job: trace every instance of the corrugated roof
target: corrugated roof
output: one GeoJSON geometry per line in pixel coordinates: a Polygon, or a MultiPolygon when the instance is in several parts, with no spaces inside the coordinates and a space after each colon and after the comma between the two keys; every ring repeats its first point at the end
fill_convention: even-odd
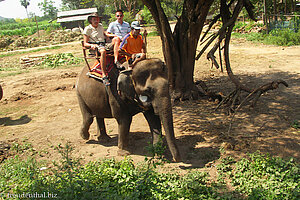
{"type": "Polygon", "coordinates": [[[64,22],[79,21],[83,20],[87,20],[87,17],[90,15],[88,14],[85,15],[75,16],[66,17],[62,18],[58,18],[57,21],[59,23],[64,22]]]}
{"type": "Polygon", "coordinates": [[[89,14],[95,12],[97,12],[97,8],[89,8],[87,9],[81,9],[75,10],[65,11],[59,12],[57,13],[57,17],[59,18],[67,16],[73,16],[82,15],[89,14]]]}

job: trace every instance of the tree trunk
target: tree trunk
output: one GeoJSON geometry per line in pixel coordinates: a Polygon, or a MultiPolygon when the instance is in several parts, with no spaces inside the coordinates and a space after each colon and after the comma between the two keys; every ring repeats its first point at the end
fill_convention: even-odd
{"type": "Polygon", "coordinates": [[[273,12],[274,16],[273,20],[277,21],[277,5],[276,0],[273,0],[273,4],[274,8],[273,12]]]}
{"type": "Polygon", "coordinates": [[[163,53],[168,70],[168,76],[171,87],[171,89],[175,90],[183,99],[187,98],[194,97],[195,86],[193,78],[196,50],[199,38],[210,7],[213,1],[214,0],[201,0],[197,1],[191,0],[185,0],[184,2],[182,14],[178,19],[173,34],[172,32],[167,18],[162,8],[159,0],[143,0],[144,4],[148,7],[156,23],[162,42],[163,53]]]}
{"type": "Polygon", "coordinates": [[[29,17],[27,8],[25,8],[26,10],[26,12],[28,20],[31,19],[29,17]]]}
{"type": "Polygon", "coordinates": [[[285,16],[287,13],[287,0],[285,0],[284,9],[285,16]]]}

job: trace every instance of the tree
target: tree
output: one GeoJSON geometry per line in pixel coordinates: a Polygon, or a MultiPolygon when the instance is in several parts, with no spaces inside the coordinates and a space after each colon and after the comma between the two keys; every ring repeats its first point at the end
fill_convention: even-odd
{"type": "Polygon", "coordinates": [[[62,4],[66,7],[67,10],[73,10],[78,9],[85,8],[85,3],[90,3],[90,1],[91,1],[93,5],[94,1],[95,0],[62,0],[62,4]]]}
{"type": "Polygon", "coordinates": [[[25,8],[28,19],[29,19],[29,17],[28,13],[27,8],[30,4],[29,1],[31,0],[20,0],[21,6],[23,6],[25,8]]]}
{"type": "Polygon", "coordinates": [[[42,2],[38,3],[39,8],[43,11],[45,17],[46,16],[50,18],[53,19],[55,18],[58,11],[58,10],[54,5],[54,1],[50,0],[45,0],[42,2]]]}
{"type": "Polygon", "coordinates": [[[144,4],[148,7],[155,21],[162,41],[162,45],[165,61],[168,67],[168,72],[171,88],[177,92],[181,97],[183,99],[192,97],[196,98],[198,92],[193,80],[194,67],[195,63],[196,50],[199,38],[208,12],[214,0],[185,0],[183,4],[182,12],[180,17],[178,17],[174,32],[172,33],[168,19],[161,5],[161,1],[155,0],[143,0],[144,4]]]}
{"type": "MultiPolygon", "coordinates": [[[[229,55],[229,45],[232,31],[236,20],[243,8],[245,8],[250,18],[255,20],[253,12],[254,5],[248,0],[232,0],[229,2],[226,0],[220,0],[219,7],[219,13],[211,22],[207,31],[200,41],[202,41],[214,23],[221,19],[222,25],[219,31],[208,38],[208,41],[196,57],[196,50],[201,33],[210,9],[217,0],[184,0],[182,9],[181,16],[177,17],[177,22],[172,33],[168,19],[162,7],[162,1],[156,0],[142,0],[150,11],[157,26],[158,31],[161,38],[163,52],[166,64],[168,68],[168,75],[171,87],[175,92],[175,99],[194,99],[198,98],[199,90],[194,81],[193,77],[194,73],[195,59],[198,59],[210,45],[216,40],[211,50],[208,52],[207,57],[216,68],[222,68],[222,61],[218,62],[214,54],[219,49],[221,59],[221,52],[223,51],[226,70],[229,77],[237,88],[226,98],[226,104],[235,107],[242,91],[249,93],[246,99],[250,101],[251,97],[254,105],[261,94],[269,90],[277,88],[279,84],[287,85],[284,81],[280,80],[269,83],[257,88],[250,88],[246,85],[242,84],[239,80],[233,73],[231,69],[229,55]],[[258,95],[254,98],[252,97],[258,95]]],[[[207,88],[204,84],[203,89],[208,94],[207,88]]]]}

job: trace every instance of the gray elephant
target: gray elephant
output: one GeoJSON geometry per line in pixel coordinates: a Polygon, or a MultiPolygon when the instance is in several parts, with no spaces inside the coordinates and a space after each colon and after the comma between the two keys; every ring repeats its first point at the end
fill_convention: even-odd
{"type": "Polygon", "coordinates": [[[167,69],[163,62],[159,59],[147,59],[139,62],[131,72],[127,71],[119,74],[118,69],[113,69],[110,73],[111,86],[106,86],[101,82],[87,76],[88,69],[85,66],[80,75],[76,86],[78,99],[83,119],[83,123],[80,132],[81,137],[87,141],[89,138],[89,128],[93,121],[95,115],[99,132],[97,140],[107,139],[111,138],[106,133],[104,118],[116,118],[118,125],[118,155],[129,155],[128,146],[130,125],[132,121],[132,117],[139,112],[143,113],[150,127],[154,144],[158,142],[161,136],[161,124],[163,125],[165,132],[167,142],[174,161],[178,162],[181,160],[174,134],[172,111],[167,74],[167,69]]]}

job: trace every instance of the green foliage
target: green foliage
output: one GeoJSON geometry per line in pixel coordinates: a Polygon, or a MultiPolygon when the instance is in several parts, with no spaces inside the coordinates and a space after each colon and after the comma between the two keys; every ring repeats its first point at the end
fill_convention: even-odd
{"type": "Polygon", "coordinates": [[[23,6],[26,10],[27,8],[30,4],[30,0],[20,0],[21,6],[23,6]]]}
{"type": "Polygon", "coordinates": [[[293,31],[289,29],[275,29],[271,31],[269,35],[265,40],[267,44],[273,44],[283,46],[299,45],[300,43],[300,30],[296,33],[293,31]]]}
{"type": "MultiPolygon", "coordinates": [[[[300,170],[299,165],[295,163],[293,159],[286,161],[281,158],[277,157],[272,157],[268,155],[262,154],[257,152],[253,154],[249,154],[249,159],[243,159],[239,161],[233,166],[228,166],[229,163],[224,162],[220,165],[226,165],[227,168],[221,167],[221,169],[226,169],[228,175],[231,180],[232,185],[235,186],[236,190],[248,196],[248,199],[290,199],[299,199],[300,195],[300,189],[299,185],[300,177],[300,170]]],[[[221,174],[225,170],[221,170],[221,174]]]]}
{"type": "Polygon", "coordinates": [[[60,54],[48,55],[46,56],[44,60],[40,63],[40,66],[42,66],[46,68],[55,68],[59,66],[66,65],[70,65],[82,63],[83,59],[74,57],[72,53],[58,53],[60,54]]]}
{"type": "Polygon", "coordinates": [[[23,143],[13,142],[11,146],[11,150],[16,152],[17,153],[22,153],[28,150],[32,150],[32,144],[27,142],[26,139],[25,141],[21,142],[23,143]]]}
{"type": "Polygon", "coordinates": [[[29,157],[25,160],[20,159],[19,155],[14,157],[15,158],[10,158],[6,160],[2,165],[1,163],[0,174],[0,191],[3,193],[22,193],[23,188],[30,188],[35,182],[37,180],[40,178],[39,165],[35,159],[31,157],[29,157]]]}
{"type": "MultiPolygon", "coordinates": [[[[189,171],[186,175],[181,175],[174,173],[160,173],[155,170],[155,165],[147,161],[141,165],[135,165],[129,157],[119,161],[112,159],[107,159],[91,162],[85,165],[81,165],[81,160],[72,156],[73,148],[72,144],[68,142],[64,145],[59,144],[54,148],[61,156],[61,160],[53,162],[50,168],[46,167],[45,163],[38,162],[33,158],[22,159],[18,156],[8,159],[1,163],[0,172],[0,190],[3,194],[4,200],[7,193],[16,195],[27,194],[51,195],[61,199],[144,199],[200,199],[299,199],[299,167],[292,158],[288,162],[280,158],[272,157],[258,153],[250,154],[248,159],[243,159],[237,162],[231,157],[226,157],[221,159],[221,163],[218,167],[219,174],[224,174],[222,177],[223,183],[214,182],[210,181],[208,174],[200,171],[189,171]],[[228,193],[224,179],[226,178],[230,179],[235,191],[228,193]]],[[[153,153],[152,157],[161,155],[164,149],[159,142],[156,146],[148,148],[153,153]]],[[[15,149],[23,150],[20,152],[28,151],[32,147],[25,142],[15,149]]]]}
{"type": "Polygon", "coordinates": [[[43,11],[44,15],[44,16],[48,16],[49,18],[53,19],[55,18],[58,11],[58,10],[54,5],[54,1],[50,0],[45,0],[42,2],[38,3],[39,8],[43,11]]]}
{"type": "Polygon", "coordinates": [[[295,119],[291,125],[292,127],[296,129],[300,129],[300,125],[298,121],[296,120],[295,119]]]}
{"type": "MultiPolygon", "coordinates": [[[[36,22],[29,22],[27,23],[16,23],[4,24],[0,24],[0,36],[9,36],[13,35],[26,36],[31,35],[37,32],[36,22]]],[[[53,22],[54,23],[49,23],[46,21],[42,21],[44,22],[38,22],[38,26],[39,30],[45,30],[49,31],[53,30],[60,29],[60,24],[53,22]]]]}
{"type": "Polygon", "coordinates": [[[148,24],[151,24],[155,22],[150,11],[149,10],[145,5],[142,12],[141,11],[141,16],[142,16],[144,21],[148,24]]]}
{"type": "Polygon", "coordinates": [[[33,193],[42,194],[46,191],[47,194],[57,195],[58,198],[65,199],[181,199],[216,199],[217,193],[208,185],[207,174],[200,172],[193,172],[189,173],[185,176],[180,176],[175,174],[159,173],[155,171],[151,168],[137,167],[129,157],[118,162],[113,159],[107,159],[88,163],[81,167],[80,160],[72,157],[73,148],[68,142],[65,146],[59,145],[55,148],[61,155],[61,162],[55,162],[50,170],[34,159],[30,158],[23,160],[17,157],[5,160],[1,165],[0,172],[0,188],[2,192],[14,194],[33,193]]]}
{"type": "MultiPolygon", "coordinates": [[[[269,34],[264,32],[251,32],[246,34],[234,33],[233,32],[233,36],[245,38],[250,41],[263,42],[261,43],[268,44],[282,46],[286,46],[299,45],[300,43],[300,28],[298,32],[295,32],[291,29],[273,29],[269,34]]],[[[234,30],[240,29],[242,28],[246,31],[247,31],[251,30],[254,26],[259,27],[257,26],[262,26],[262,24],[253,23],[249,23],[245,24],[245,23],[240,22],[235,25],[234,30]]]]}

